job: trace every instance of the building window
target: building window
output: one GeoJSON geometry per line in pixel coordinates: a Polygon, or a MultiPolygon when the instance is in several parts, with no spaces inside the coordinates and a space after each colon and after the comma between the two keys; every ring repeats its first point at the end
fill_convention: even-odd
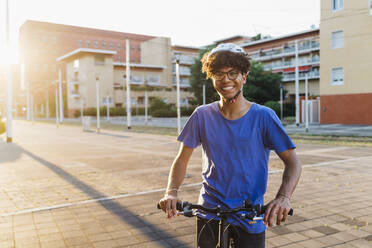
{"type": "Polygon", "coordinates": [[[77,70],[79,69],[79,59],[75,59],[73,63],[73,68],[77,70]]]}
{"type": "Polygon", "coordinates": [[[372,0],[369,0],[369,7],[370,15],[372,15],[372,0]]]}
{"type": "Polygon", "coordinates": [[[99,42],[98,41],[94,41],[94,47],[97,48],[98,48],[99,44],[99,42]]]}
{"type": "Polygon", "coordinates": [[[331,47],[332,49],[343,48],[344,46],[344,32],[342,31],[331,32],[331,47]]]}
{"type": "Polygon", "coordinates": [[[342,10],[344,6],[344,1],[342,0],[332,0],[332,10],[335,11],[342,10]]]}
{"type": "Polygon", "coordinates": [[[135,45],[133,45],[135,44],[131,45],[131,50],[134,50],[135,49],[135,45]]]}
{"type": "Polygon", "coordinates": [[[120,63],[121,59],[121,56],[118,56],[117,58],[117,62],[118,60],[120,63]]]}
{"type": "Polygon", "coordinates": [[[102,44],[102,48],[106,48],[106,42],[103,42],[102,44]]]}
{"type": "Polygon", "coordinates": [[[113,50],[113,44],[111,42],[109,46],[111,50],[112,48],[113,50]]]}
{"type": "Polygon", "coordinates": [[[89,46],[90,46],[90,40],[86,40],[86,45],[89,46]]]}
{"type": "Polygon", "coordinates": [[[133,64],[135,62],[135,58],[132,58],[131,61],[133,64]]]}
{"type": "Polygon", "coordinates": [[[344,83],[344,68],[342,67],[338,67],[340,68],[332,68],[331,73],[331,85],[343,85],[344,83]]]}
{"type": "Polygon", "coordinates": [[[78,45],[81,46],[83,45],[83,41],[82,40],[78,40],[78,45]]]}
{"type": "Polygon", "coordinates": [[[119,43],[117,46],[118,51],[119,50],[121,49],[121,45],[119,43]]]}
{"type": "Polygon", "coordinates": [[[51,38],[52,44],[56,44],[56,40],[57,40],[55,36],[52,36],[51,38]]]}

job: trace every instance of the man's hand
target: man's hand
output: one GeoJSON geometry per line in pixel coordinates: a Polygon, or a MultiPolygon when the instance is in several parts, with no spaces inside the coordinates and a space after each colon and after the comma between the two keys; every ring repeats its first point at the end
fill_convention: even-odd
{"type": "Polygon", "coordinates": [[[165,212],[168,219],[175,218],[177,215],[178,217],[178,212],[176,208],[176,203],[181,201],[177,198],[177,196],[176,195],[166,194],[159,202],[159,204],[162,210],[165,212]]]}
{"type": "Polygon", "coordinates": [[[267,225],[272,228],[276,216],[276,225],[280,225],[281,223],[286,221],[288,214],[291,208],[290,202],[289,198],[286,197],[281,195],[278,195],[275,199],[270,202],[267,206],[263,221],[265,225],[267,225]]]}

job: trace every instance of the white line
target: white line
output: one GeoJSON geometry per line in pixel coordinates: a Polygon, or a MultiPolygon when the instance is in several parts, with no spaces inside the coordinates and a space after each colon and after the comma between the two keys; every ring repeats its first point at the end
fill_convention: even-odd
{"type": "MultiPolygon", "coordinates": [[[[146,191],[134,193],[126,194],[122,194],[114,196],[87,200],[81,202],[61,204],[47,207],[28,209],[15,212],[5,213],[7,214],[1,214],[0,217],[5,217],[29,213],[55,209],[67,207],[75,206],[103,201],[116,199],[129,197],[134,196],[144,195],[154,193],[161,192],[166,190],[166,188],[160,188],[162,189],[157,189],[146,191]]],[[[303,165],[302,168],[307,168],[325,166],[333,164],[355,161],[363,159],[372,158],[372,156],[366,156],[362,157],[347,159],[325,162],[314,164],[303,165]]],[[[202,182],[184,185],[181,187],[186,188],[200,186],[202,182]]],[[[273,170],[269,171],[269,174],[276,174],[284,172],[281,168],[280,170],[273,170]]]]}

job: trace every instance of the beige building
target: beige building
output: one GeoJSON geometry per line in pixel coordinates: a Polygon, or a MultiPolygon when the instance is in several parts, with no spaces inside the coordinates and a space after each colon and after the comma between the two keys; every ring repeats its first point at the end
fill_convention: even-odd
{"type": "Polygon", "coordinates": [[[319,29],[312,29],[305,31],[286,35],[278,37],[249,42],[241,45],[248,54],[252,60],[263,64],[265,70],[271,71],[282,75],[282,83],[285,90],[287,90],[289,101],[294,102],[295,100],[295,57],[296,53],[295,48],[295,44],[297,41],[298,51],[299,85],[299,92],[300,96],[305,96],[305,75],[308,74],[309,84],[309,95],[314,97],[319,96],[319,69],[320,65],[319,46],[319,29]]]}
{"type": "MultiPolygon", "coordinates": [[[[174,45],[171,50],[172,52],[171,62],[172,70],[172,86],[176,88],[176,62],[178,59],[179,65],[180,83],[180,87],[183,92],[190,92],[191,67],[194,63],[196,58],[198,60],[199,53],[199,49],[194,47],[174,45]]],[[[189,101],[194,98],[191,94],[186,97],[181,99],[181,104],[189,104],[189,101]]]]}
{"type": "MultiPolygon", "coordinates": [[[[58,58],[57,61],[62,62],[66,62],[66,87],[68,115],[72,116],[74,112],[79,111],[81,107],[85,108],[96,107],[96,81],[99,80],[99,92],[100,106],[106,106],[107,102],[110,107],[119,107],[126,106],[126,63],[114,61],[116,51],[108,50],[85,48],[79,48],[58,58]]],[[[174,53],[169,38],[159,37],[141,43],[141,63],[130,63],[131,104],[133,108],[145,106],[145,90],[147,92],[149,103],[156,97],[162,98],[167,103],[176,104],[176,86],[173,82],[172,60],[174,53]]],[[[188,106],[189,100],[193,98],[192,93],[188,91],[190,84],[185,82],[185,78],[181,73],[181,106],[188,106]]]]}
{"type": "Polygon", "coordinates": [[[365,124],[372,124],[372,45],[372,5],[371,1],[363,0],[343,1],[345,0],[323,0],[321,6],[320,41],[321,65],[320,75],[321,123],[365,124]]]}

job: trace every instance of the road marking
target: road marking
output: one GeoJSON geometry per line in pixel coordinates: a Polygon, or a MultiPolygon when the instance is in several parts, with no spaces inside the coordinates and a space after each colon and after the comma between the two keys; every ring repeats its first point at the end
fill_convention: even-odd
{"type": "MultiPolygon", "coordinates": [[[[116,195],[116,196],[105,197],[94,199],[87,200],[73,203],[69,203],[39,208],[27,209],[15,212],[12,212],[0,215],[2,217],[6,217],[16,215],[31,213],[62,208],[87,204],[92,203],[103,201],[111,200],[130,197],[135,196],[151,194],[151,193],[164,192],[167,188],[162,188],[146,191],[134,193],[116,195]]],[[[325,162],[314,164],[303,165],[302,168],[308,168],[324,166],[341,163],[356,161],[364,159],[371,159],[372,156],[366,156],[362,157],[347,159],[325,162]]],[[[201,186],[202,182],[197,182],[199,183],[187,184],[182,186],[182,188],[189,188],[197,186],[201,186]]],[[[281,173],[284,171],[282,170],[273,170],[269,171],[269,174],[276,174],[281,173]]]]}

